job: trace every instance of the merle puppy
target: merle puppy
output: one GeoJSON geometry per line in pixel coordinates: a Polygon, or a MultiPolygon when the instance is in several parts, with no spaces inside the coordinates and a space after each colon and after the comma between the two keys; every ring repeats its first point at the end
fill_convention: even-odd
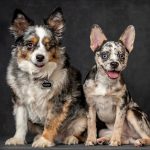
{"type": "Polygon", "coordinates": [[[78,143],[81,135],[86,130],[86,116],[84,103],[81,99],[82,95],[82,91],[81,78],[80,74],[77,70],[70,66],[69,60],[65,51],[65,48],[61,46],[60,40],[64,29],[64,20],[61,8],[56,8],[45,21],[45,25],[34,25],[33,21],[26,16],[21,10],[16,10],[11,24],[10,29],[15,38],[15,45],[13,45],[12,55],[7,72],[7,81],[13,93],[14,113],[16,125],[16,131],[14,136],[6,141],[5,145],[12,145],[25,144],[25,138],[29,127],[33,131],[39,134],[35,139],[32,145],[34,147],[48,147],[53,146],[56,141],[62,142],[66,144],[74,144],[78,143]]]}
{"type": "Polygon", "coordinates": [[[91,32],[90,38],[91,44],[90,46],[93,52],[95,52],[95,59],[96,63],[91,70],[87,76],[84,85],[84,90],[87,102],[89,107],[88,120],[88,137],[85,145],[93,145],[97,143],[110,143],[111,146],[117,146],[123,144],[128,144],[132,143],[138,146],[145,144],[150,144],[150,124],[148,120],[147,116],[132,99],[122,78],[121,73],[126,67],[129,53],[132,51],[135,37],[135,30],[132,25],[128,26],[117,42],[113,41],[108,41],[101,29],[98,25],[93,25],[91,32]],[[99,134],[100,138],[96,139],[96,113],[98,118],[106,124],[107,128],[100,130],[99,134]]]}

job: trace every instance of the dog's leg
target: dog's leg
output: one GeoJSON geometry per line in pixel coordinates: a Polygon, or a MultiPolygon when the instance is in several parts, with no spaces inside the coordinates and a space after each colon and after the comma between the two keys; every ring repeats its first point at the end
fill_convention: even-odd
{"type": "Polygon", "coordinates": [[[150,145],[150,135],[149,137],[150,129],[150,125],[147,119],[147,118],[144,113],[140,112],[138,112],[139,117],[138,119],[133,110],[128,110],[127,114],[127,118],[128,122],[132,125],[136,132],[140,135],[141,139],[139,139],[135,140],[134,144],[136,145],[134,146],[150,145]]]}
{"type": "Polygon", "coordinates": [[[38,134],[35,136],[33,141],[35,141],[41,137],[43,131],[43,127],[38,125],[39,124],[35,124],[30,121],[28,121],[28,130],[35,134],[38,134]]]}
{"type": "Polygon", "coordinates": [[[115,121],[114,128],[110,142],[110,145],[113,146],[117,146],[121,145],[121,137],[123,129],[123,126],[126,114],[126,108],[124,105],[123,109],[119,103],[116,108],[116,117],[115,121]]]}
{"type": "Polygon", "coordinates": [[[88,117],[88,134],[87,139],[85,145],[92,145],[96,144],[96,137],[97,139],[96,130],[96,110],[94,106],[89,106],[89,108],[88,112],[89,110],[88,114],[87,119],[88,117]]]}
{"type": "Polygon", "coordinates": [[[85,130],[87,127],[87,119],[86,117],[82,117],[78,118],[77,116],[77,119],[76,119],[70,123],[70,124],[65,132],[67,132],[67,135],[64,140],[64,144],[68,144],[69,145],[74,144],[78,144],[79,142],[80,141],[85,142],[85,138],[80,135],[85,131],[85,130]]]}
{"type": "Polygon", "coordinates": [[[25,144],[25,139],[27,131],[27,112],[25,107],[23,106],[19,106],[21,105],[17,106],[16,106],[14,110],[16,125],[16,131],[14,136],[6,141],[5,144],[8,145],[20,145],[25,144]]]}
{"type": "Polygon", "coordinates": [[[35,141],[33,142],[32,146],[35,147],[51,147],[55,145],[54,143],[55,137],[56,137],[58,133],[57,132],[60,126],[67,116],[68,110],[69,110],[70,102],[65,102],[65,104],[63,106],[62,111],[61,108],[56,112],[52,112],[53,109],[48,109],[51,111],[49,112],[48,113],[47,118],[45,123],[44,130],[41,137],[35,141]]]}

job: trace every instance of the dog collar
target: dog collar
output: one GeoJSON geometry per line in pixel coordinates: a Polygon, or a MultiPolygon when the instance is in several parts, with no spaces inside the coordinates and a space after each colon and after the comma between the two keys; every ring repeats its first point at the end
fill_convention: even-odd
{"type": "Polygon", "coordinates": [[[40,82],[41,80],[41,88],[43,89],[48,88],[52,88],[53,84],[53,81],[46,78],[42,79],[38,78],[34,78],[35,81],[39,80],[40,82]]]}
{"type": "Polygon", "coordinates": [[[46,79],[44,79],[44,81],[42,83],[42,87],[45,88],[51,88],[52,86],[52,82],[46,79]]]}

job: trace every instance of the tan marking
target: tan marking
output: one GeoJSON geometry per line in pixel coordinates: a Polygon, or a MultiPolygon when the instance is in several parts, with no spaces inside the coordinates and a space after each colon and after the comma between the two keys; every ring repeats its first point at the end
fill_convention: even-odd
{"type": "Polygon", "coordinates": [[[42,41],[44,45],[45,45],[50,42],[50,38],[48,37],[44,37],[43,41],[42,41]]]}
{"type": "Polygon", "coordinates": [[[22,61],[22,59],[29,60],[30,60],[31,54],[31,52],[27,50],[20,50],[22,49],[18,50],[17,57],[18,61],[22,61]]]}
{"type": "Polygon", "coordinates": [[[52,116],[54,117],[48,121],[49,123],[50,124],[45,127],[44,126],[44,130],[42,136],[50,141],[54,141],[55,136],[56,138],[57,132],[58,130],[63,121],[66,119],[70,104],[70,102],[66,102],[64,105],[62,110],[61,113],[56,116],[52,116]]]}
{"type": "Polygon", "coordinates": [[[50,61],[54,62],[59,63],[59,62],[61,59],[60,53],[58,49],[56,48],[52,48],[50,52],[49,50],[49,61],[50,61]]]}
{"type": "Polygon", "coordinates": [[[39,39],[38,37],[34,36],[29,40],[30,42],[31,40],[32,44],[36,45],[38,43],[39,39]]]}

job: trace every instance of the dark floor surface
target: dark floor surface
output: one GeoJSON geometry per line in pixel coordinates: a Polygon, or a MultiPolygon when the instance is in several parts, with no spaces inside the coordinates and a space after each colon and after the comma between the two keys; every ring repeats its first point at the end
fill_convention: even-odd
{"type": "Polygon", "coordinates": [[[32,149],[31,144],[27,144],[23,146],[5,146],[4,143],[6,139],[7,138],[0,138],[0,150],[35,150],[33,149],[38,150],[43,150],[41,149],[48,150],[150,150],[150,146],[136,147],[132,145],[125,145],[117,147],[113,147],[105,145],[88,146],[84,146],[83,144],[73,145],[70,146],[66,145],[57,145],[53,147],[49,148],[33,148],[32,149]]]}

